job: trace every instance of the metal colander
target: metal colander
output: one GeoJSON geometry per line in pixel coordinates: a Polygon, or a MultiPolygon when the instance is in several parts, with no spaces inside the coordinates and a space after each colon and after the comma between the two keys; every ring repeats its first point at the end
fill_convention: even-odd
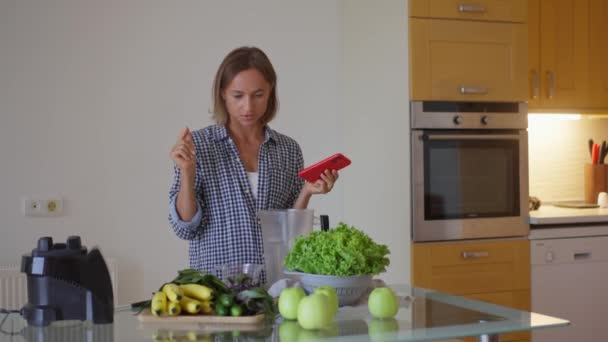
{"type": "Polygon", "coordinates": [[[356,304],[361,297],[369,288],[372,284],[372,275],[348,276],[341,276],[321,275],[298,272],[286,272],[284,273],[299,278],[303,288],[307,294],[312,293],[317,287],[326,285],[335,288],[339,302],[339,306],[344,306],[356,304]]]}

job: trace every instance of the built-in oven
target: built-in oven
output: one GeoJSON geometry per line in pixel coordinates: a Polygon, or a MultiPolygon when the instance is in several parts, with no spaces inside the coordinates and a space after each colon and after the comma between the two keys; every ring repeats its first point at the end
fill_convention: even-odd
{"type": "Polygon", "coordinates": [[[412,172],[412,232],[414,241],[431,241],[499,237],[524,236],[528,234],[528,169],[527,108],[524,103],[476,103],[412,102],[411,160],[412,172]]]}

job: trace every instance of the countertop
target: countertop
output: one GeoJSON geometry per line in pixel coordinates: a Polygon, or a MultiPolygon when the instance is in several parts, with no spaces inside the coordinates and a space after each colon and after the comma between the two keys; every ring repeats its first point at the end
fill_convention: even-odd
{"type": "MultiPolygon", "coordinates": [[[[545,328],[569,326],[569,321],[536,313],[518,310],[433,291],[410,287],[404,284],[391,286],[397,295],[403,299],[400,303],[400,310],[394,319],[375,319],[371,317],[366,306],[340,308],[334,323],[322,330],[304,330],[294,321],[277,320],[257,325],[234,325],[155,323],[142,323],[127,309],[118,309],[114,317],[114,323],[99,325],[70,321],[56,322],[46,327],[27,326],[21,317],[13,313],[3,326],[15,335],[6,336],[12,341],[41,342],[56,342],[87,341],[108,342],[121,341],[147,342],[159,339],[211,341],[215,340],[230,341],[235,337],[240,341],[282,341],[323,340],[356,342],[373,340],[414,342],[433,340],[458,338],[466,336],[480,336],[489,340],[497,334],[516,331],[526,331],[545,328]]],[[[4,314],[0,314],[0,321],[4,321],[4,314]]]]}
{"type": "Polygon", "coordinates": [[[597,223],[608,223],[608,208],[587,208],[583,209],[558,207],[548,204],[542,206],[537,210],[529,212],[529,223],[532,225],[555,225],[574,224],[597,223]]]}
{"type": "Polygon", "coordinates": [[[558,207],[548,204],[544,204],[538,209],[529,213],[529,221],[531,225],[528,238],[532,240],[562,238],[569,238],[599,236],[608,236],[608,208],[590,208],[582,209],[558,207]]]}

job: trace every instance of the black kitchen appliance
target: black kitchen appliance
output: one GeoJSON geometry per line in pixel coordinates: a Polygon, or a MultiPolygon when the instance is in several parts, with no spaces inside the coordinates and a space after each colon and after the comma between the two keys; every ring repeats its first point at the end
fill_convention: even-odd
{"type": "Polygon", "coordinates": [[[27,273],[28,303],[22,308],[21,313],[30,325],[39,326],[45,326],[54,321],[63,320],[73,320],[90,321],[101,324],[112,323],[114,313],[112,284],[109,271],[103,257],[98,249],[94,247],[90,252],[81,243],[80,236],[70,236],[65,243],[53,243],[52,237],[43,237],[38,240],[37,248],[33,249],[30,255],[23,255],[21,265],[21,272],[27,273]]]}

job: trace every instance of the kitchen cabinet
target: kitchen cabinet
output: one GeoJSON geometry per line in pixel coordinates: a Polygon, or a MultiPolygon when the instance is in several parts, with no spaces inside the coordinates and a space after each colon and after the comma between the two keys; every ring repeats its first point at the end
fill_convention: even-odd
{"type": "Polygon", "coordinates": [[[509,102],[526,101],[528,97],[527,90],[528,43],[527,20],[527,0],[479,0],[472,2],[463,2],[455,0],[409,0],[410,99],[414,101],[482,101],[509,102]]]}
{"type": "Polygon", "coordinates": [[[525,101],[527,97],[527,79],[526,75],[527,57],[527,28],[526,24],[410,18],[410,54],[411,100],[493,101],[525,101]]]}
{"type": "Polygon", "coordinates": [[[466,1],[458,0],[409,0],[409,13],[411,17],[478,20],[516,22],[526,22],[527,11],[526,7],[527,5],[526,0],[477,0],[470,3],[466,1]]]}
{"type": "MultiPolygon", "coordinates": [[[[530,248],[528,239],[516,239],[514,240],[498,240],[475,242],[466,241],[450,242],[418,243],[412,245],[412,285],[467,297],[524,310],[530,310],[530,248]]],[[[501,341],[529,341],[529,333],[521,332],[502,335],[501,341]]]]}
{"type": "Polygon", "coordinates": [[[566,112],[592,112],[596,109],[608,107],[608,69],[605,62],[608,57],[608,0],[530,0],[528,4],[529,22],[528,40],[529,78],[529,106],[531,110],[566,112]]]}
{"type": "Polygon", "coordinates": [[[592,101],[591,105],[594,107],[608,108],[608,0],[590,0],[590,9],[589,13],[590,17],[589,23],[590,35],[589,45],[590,49],[590,82],[592,101]]]}

